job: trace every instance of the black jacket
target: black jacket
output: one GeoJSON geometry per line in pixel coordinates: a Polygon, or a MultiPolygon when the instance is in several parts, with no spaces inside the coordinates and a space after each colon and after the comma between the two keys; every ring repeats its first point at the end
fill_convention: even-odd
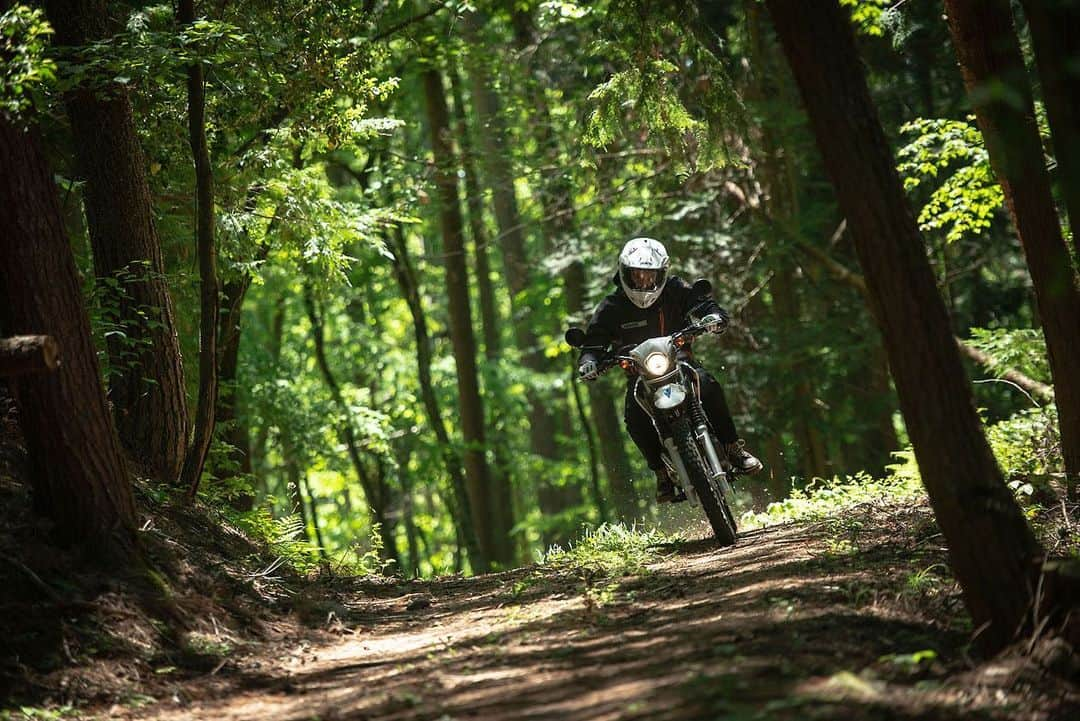
{"type": "Polygon", "coordinates": [[[696,298],[692,292],[691,285],[679,277],[673,276],[669,278],[659,299],[648,308],[638,308],[624,292],[617,273],[614,279],[617,288],[602,300],[594,312],[586,328],[586,338],[579,361],[598,360],[606,353],[627,345],[636,345],[649,338],[670,334],[690,324],[689,311],[700,305],[694,316],[700,318],[711,313],[720,314],[726,321],[729,315],[711,298],[696,298]]]}

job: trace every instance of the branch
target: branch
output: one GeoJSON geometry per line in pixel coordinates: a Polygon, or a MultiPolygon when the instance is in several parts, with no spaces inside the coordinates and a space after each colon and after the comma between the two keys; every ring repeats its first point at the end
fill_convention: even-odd
{"type": "Polygon", "coordinates": [[[49,372],[56,370],[60,364],[60,356],[59,345],[53,337],[45,335],[23,335],[0,339],[0,377],[49,372]]]}
{"type": "Polygon", "coordinates": [[[450,6],[451,2],[448,0],[446,2],[433,6],[426,11],[396,24],[385,30],[379,32],[370,39],[373,42],[383,40],[410,25],[424,20],[434,15],[440,11],[450,6]]]}

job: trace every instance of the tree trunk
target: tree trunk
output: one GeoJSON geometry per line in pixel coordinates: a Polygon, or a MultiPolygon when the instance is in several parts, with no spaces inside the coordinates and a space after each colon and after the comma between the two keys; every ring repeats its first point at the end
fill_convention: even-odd
{"type": "MultiPolygon", "coordinates": [[[[532,309],[526,295],[532,286],[523,225],[514,188],[515,182],[500,103],[482,61],[472,58],[469,68],[473,105],[482,128],[481,141],[487,183],[491,188],[506,281],[509,289],[513,331],[523,366],[534,373],[550,372],[535,329],[536,321],[530,314],[532,309]]],[[[555,402],[551,396],[528,386],[530,449],[534,455],[548,462],[559,458],[555,402]]],[[[538,498],[541,510],[547,516],[552,516],[581,503],[580,487],[575,486],[554,486],[548,478],[539,478],[538,498]]],[[[465,20],[470,36],[475,38],[482,25],[474,13],[465,20]]],[[[560,540],[552,536],[545,540],[560,540]]]]}
{"type": "Polygon", "coordinates": [[[475,167],[475,153],[468,125],[460,77],[456,67],[449,71],[450,77],[461,164],[465,190],[470,232],[473,241],[475,265],[485,358],[490,361],[499,359],[501,348],[499,333],[500,326],[489,258],[490,239],[484,223],[483,191],[479,183],[475,167]]]}
{"type": "MultiPolygon", "coordinates": [[[[223,429],[223,436],[230,449],[229,457],[236,474],[250,478],[253,472],[251,441],[247,424],[239,419],[237,413],[238,395],[237,380],[241,331],[240,324],[243,301],[250,284],[250,276],[245,276],[224,285],[222,298],[226,312],[221,316],[218,341],[220,352],[218,379],[220,392],[218,398],[215,423],[223,429]]],[[[254,493],[246,493],[233,500],[232,505],[238,510],[244,511],[251,510],[254,504],[254,493]]]]}
{"type": "Polygon", "coordinates": [[[431,375],[432,345],[417,278],[409,258],[407,245],[403,230],[398,226],[393,231],[393,265],[395,277],[409,308],[412,319],[417,361],[417,370],[421,396],[428,422],[435,434],[450,483],[454,501],[453,516],[465,541],[470,564],[475,572],[482,573],[489,569],[478,543],[475,524],[460,458],[456,452],[447,431],[431,375]]]}
{"type": "Polygon", "coordinates": [[[436,182],[441,228],[446,256],[445,269],[450,331],[456,368],[462,430],[466,446],[464,457],[469,500],[483,561],[511,564],[514,556],[509,527],[505,522],[505,513],[494,507],[494,499],[503,495],[493,488],[485,455],[485,434],[483,404],[480,396],[476,360],[476,347],[469,300],[469,285],[456,174],[457,163],[454,157],[443,80],[438,70],[430,68],[423,72],[425,103],[436,170],[436,182]]]}
{"type": "MultiPolygon", "coordinates": [[[[491,240],[484,222],[484,195],[476,173],[475,154],[466,111],[464,94],[458,68],[450,67],[451,88],[459,147],[460,165],[464,182],[470,231],[472,236],[482,335],[484,342],[484,357],[488,362],[485,380],[488,392],[493,395],[502,389],[502,380],[499,376],[499,362],[502,353],[501,320],[498,310],[490,260],[491,240]]],[[[514,526],[515,506],[511,491],[512,464],[507,455],[510,445],[502,436],[505,431],[492,421],[490,427],[493,444],[493,460],[491,478],[494,489],[503,494],[495,501],[495,509],[504,515],[499,525],[506,527],[514,526]]],[[[498,410],[489,407],[489,412],[497,414],[498,410]]]]}
{"type": "Polygon", "coordinates": [[[18,129],[0,114],[0,325],[11,335],[50,335],[64,351],[63,363],[54,373],[23,376],[7,380],[14,393],[29,457],[35,508],[54,520],[57,534],[65,541],[116,559],[130,559],[135,549],[135,507],[119,441],[109,415],[73,254],[65,236],[56,187],[34,132],[18,129]]]}
{"type": "MultiPolygon", "coordinates": [[[[781,247],[773,260],[774,273],[769,285],[774,321],[780,329],[776,351],[790,364],[785,375],[794,380],[793,412],[787,419],[797,444],[799,464],[805,479],[829,476],[828,461],[823,437],[819,428],[813,389],[805,360],[799,357],[802,350],[791,345],[789,329],[798,326],[802,313],[801,303],[795,288],[795,263],[781,247]]],[[[758,175],[764,194],[763,205],[771,223],[794,229],[799,228],[797,191],[793,172],[787,172],[790,159],[778,143],[772,117],[762,111],[762,121],[758,127],[761,157],[757,165],[758,175]]],[[[764,37],[765,31],[760,3],[746,2],[747,21],[752,75],[747,99],[760,104],[775,99],[783,91],[774,61],[775,51],[764,37]]]]}
{"type": "Polygon", "coordinates": [[[1035,292],[1038,312],[1044,333],[1054,387],[1069,496],[1080,500],[1080,290],[1054,205],[1025,68],[1008,0],[946,0],[949,25],[963,74],[990,159],[1023,246],[1035,292]]]}
{"type": "Polygon", "coordinates": [[[349,457],[362,489],[374,524],[378,524],[384,545],[384,558],[399,563],[400,558],[396,542],[394,519],[388,511],[388,499],[378,479],[373,479],[364,461],[363,455],[352,424],[352,416],[328,360],[325,347],[325,333],[323,317],[316,306],[310,287],[304,286],[304,302],[311,328],[312,337],[315,347],[316,361],[334,403],[342,417],[337,433],[346,446],[349,457]]]}
{"type": "MultiPolygon", "coordinates": [[[[214,433],[218,389],[217,366],[217,340],[219,308],[216,248],[214,234],[214,182],[206,135],[205,110],[205,88],[202,64],[197,62],[187,67],[187,81],[189,140],[194,160],[196,185],[196,230],[200,276],[200,317],[199,390],[193,437],[184,460],[180,481],[191,499],[196,497],[214,433]]],[[[177,12],[178,23],[190,26],[195,21],[194,0],[180,0],[177,12]]]]}
{"type": "MultiPolygon", "coordinates": [[[[189,423],[183,371],[172,303],[157,233],[144,156],[135,127],[127,88],[111,82],[104,87],[78,86],[65,94],[80,176],[85,179],[85,208],[95,270],[104,307],[113,310],[124,333],[108,336],[107,346],[111,370],[109,394],[121,443],[136,467],[149,476],[171,483],[177,481],[185,453],[189,423]]],[[[110,33],[105,0],[47,0],[45,6],[59,45],[77,47],[108,39],[110,33]]]]}
{"type": "Polygon", "coordinates": [[[848,12],[835,1],[808,4],[800,0],[767,0],[767,5],[804,102],[825,165],[848,223],[884,338],[903,413],[925,487],[950,550],[951,563],[982,642],[990,650],[1002,649],[1028,620],[1040,548],[1005,483],[984,436],[940,295],[882,128],[867,87],[848,12]]]}
{"type": "Polygon", "coordinates": [[[329,557],[321,529],[318,514],[318,510],[316,498],[311,490],[308,474],[304,473],[301,477],[303,488],[300,499],[302,505],[305,499],[302,497],[306,495],[309,509],[309,518],[311,522],[317,547],[319,556],[322,561],[328,561],[329,557]]]}
{"type": "Polygon", "coordinates": [[[1063,200],[1069,216],[1075,261],[1080,262],[1080,161],[1080,35],[1076,32],[1080,25],[1080,0],[1021,0],[1030,32],[1057,164],[1057,177],[1063,200]]]}

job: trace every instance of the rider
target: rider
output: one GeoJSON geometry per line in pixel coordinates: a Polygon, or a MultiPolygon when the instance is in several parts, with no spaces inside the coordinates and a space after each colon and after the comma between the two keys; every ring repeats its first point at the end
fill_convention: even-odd
{"type": "MultiPolygon", "coordinates": [[[[619,271],[614,279],[617,289],[602,300],[589,321],[578,370],[582,380],[595,380],[599,375],[598,361],[613,348],[638,344],[649,338],[667,335],[693,322],[687,317],[692,309],[709,332],[723,333],[728,323],[728,314],[712,298],[696,299],[691,297],[691,286],[679,277],[668,275],[669,257],[663,245],[655,239],[639,237],[627,242],[619,255],[619,271]]],[[[743,474],[753,473],[763,468],[761,462],[745,450],[736,430],[721,387],[712,375],[698,367],[702,405],[733,468],[743,474]]],[[[650,417],[633,398],[634,383],[632,379],[627,388],[624,419],[629,433],[657,477],[657,502],[677,501],[673,482],[662,461],[662,444],[650,417]]]]}

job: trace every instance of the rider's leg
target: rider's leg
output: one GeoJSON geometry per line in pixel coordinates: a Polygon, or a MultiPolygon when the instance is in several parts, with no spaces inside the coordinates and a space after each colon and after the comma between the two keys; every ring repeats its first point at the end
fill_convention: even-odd
{"type": "Polygon", "coordinates": [[[736,431],[733,419],[721,386],[712,375],[702,369],[699,369],[702,405],[732,466],[738,471],[745,474],[754,473],[762,469],[762,463],[745,449],[736,431]]]}
{"type": "Polygon", "coordinates": [[[624,419],[628,432],[644,457],[650,469],[657,475],[657,502],[669,502],[676,499],[674,484],[669,476],[662,460],[662,443],[650,417],[633,398],[633,383],[631,383],[625,398],[624,419]]]}

